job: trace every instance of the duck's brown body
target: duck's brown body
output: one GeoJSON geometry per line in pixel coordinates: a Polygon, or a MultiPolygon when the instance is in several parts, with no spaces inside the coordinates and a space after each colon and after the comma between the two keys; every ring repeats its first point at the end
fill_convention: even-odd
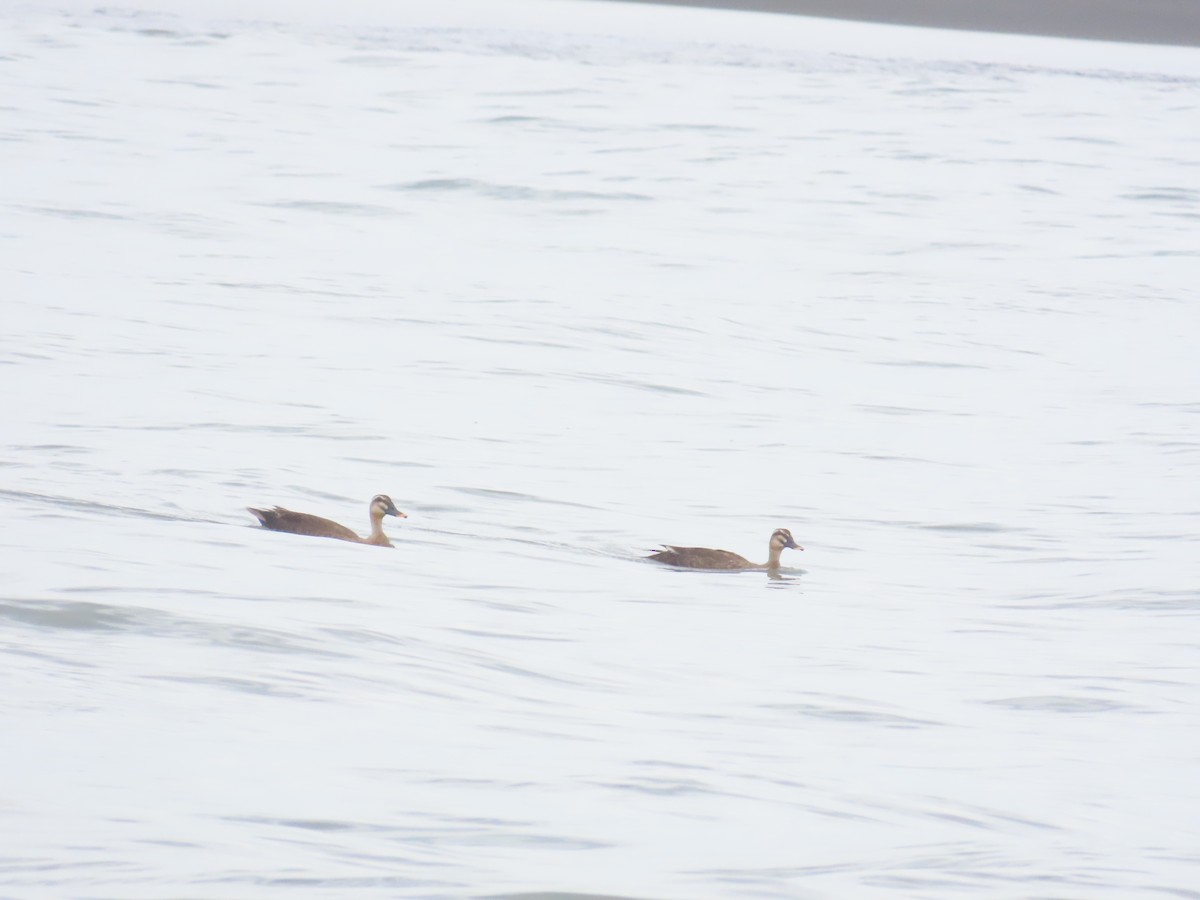
{"type": "Polygon", "coordinates": [[[735,553],[717,549],[664,545],[666,549],[651,554],[648,559],[674,566],[715,570],[770,570],[779,568],[782,550],[786,548],[803,549],[796,543],[787,529],[777,529],[772,535],[769,542],[769,558],[767,563],[756,564],[735,553]]]}
{"type": "Polygon", "coordinates": [[[324,537],[358,543],[387,547],[394,546],[382,530],[382,519],[386,514],[406,518],[405,514],[396,508],[390,498],[385,495],[377,495],[370,503],[371,533],[364,538],[345,526],[331,520],[310,514],[293,511],[279,506],[269,509],[247,508],[259,521],[263,527],[271,530],[302,535],[324,537]]]}
{"type": "Polygon", "coordinates": [[[717,549],[664,545],[665,549],[651,554],[649,559],[671,565],[697,568],[718,569],[742,569],[755,568],[756,564],[735,553],[717,549]]]}

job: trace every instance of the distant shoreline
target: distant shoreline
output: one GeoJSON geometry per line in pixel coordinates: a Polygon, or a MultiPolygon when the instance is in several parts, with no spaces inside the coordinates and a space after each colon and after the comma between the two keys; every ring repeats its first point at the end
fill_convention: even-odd
{"type": "Polygon", "coordinates": [[[1195,0],[622,0],[622,2],[654,2],[663,4],[769,12],[939,28],[1183,46],[1200,46],[1200,3],[1195,0]]]}

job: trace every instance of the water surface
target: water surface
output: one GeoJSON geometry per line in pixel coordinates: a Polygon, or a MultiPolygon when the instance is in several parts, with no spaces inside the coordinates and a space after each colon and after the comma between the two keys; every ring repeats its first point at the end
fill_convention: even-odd
{"type": "Polygon", "coordinates": [[[529,0],[473,25],[415,3],[321,28],[297,14],[5,11],[0,45],[0,222],[5,290],[0,617],[5,704],[2,890],[17,896],[731,897],[1191,896],[1197,879],[1197,550],[1200,400],[1196,376],[1197,150],[1200,56],[1183,51],[915,32],[744,14],[581,4],[573,26],[529,0]],[[243,507],[281,503],[366,529],[366,501],[381,491],[407,512],[392,551],[262,532],[243,507]],[[759,559],[781,525],[807,548],[783,575],[677,572],[640,560],[660,542],[723,547],[759,559]]]}

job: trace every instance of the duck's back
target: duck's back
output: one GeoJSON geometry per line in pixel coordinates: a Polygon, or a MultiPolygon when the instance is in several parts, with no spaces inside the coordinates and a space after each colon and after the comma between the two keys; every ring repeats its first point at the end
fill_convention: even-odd
{"type": "Polygon", "coordinates": [[[755,568],[754,564],[737,554],[727,551],[715,549],[665,545],[665,549],[651,554],[648,559],[676,566],[710,569],[736,569],[755,568]]]}
{"type": "Polygon", "coordinates": [[[276,506],[272,509],[247,508],[260,522],[267,529],[283,532],[311,536],[320,536],[361,543],[363,539],[350,529],[334,521],[310,514],[297,512],[276,506]]]}

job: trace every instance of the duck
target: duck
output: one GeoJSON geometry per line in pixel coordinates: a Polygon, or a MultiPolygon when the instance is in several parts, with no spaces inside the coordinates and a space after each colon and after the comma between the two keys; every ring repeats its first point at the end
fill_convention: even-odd
{"type": "Polygon", "coordinates": [[[796,543],[788,529],[780,528],[774,531],[769,540],[769,557],[766,563],[756,564],[735,553],[717,549],[664,545],[665,549],[649,554],[648,559],[674,566],[691,568],[721,570],[779,570],[782,551],[786,548],[801,550],[805,549],[796,543]]]}
{"type": "Polygon", "coordinates": [[[271,509],[246,508],[250,513],[256,517],[264,528],[276,531],[311,536],[327,537],[352,542],[390,548],[394,546],[383,531],[382,521],[385,515],[407,518],[405,513],[397,509],[389,496],[381,494],[373,497],[369,505],[369,513],[372,527],[369,536],[364,538],[345,526],[331,520],[307,513],[297,512],[278,506],[271,509]]]}

